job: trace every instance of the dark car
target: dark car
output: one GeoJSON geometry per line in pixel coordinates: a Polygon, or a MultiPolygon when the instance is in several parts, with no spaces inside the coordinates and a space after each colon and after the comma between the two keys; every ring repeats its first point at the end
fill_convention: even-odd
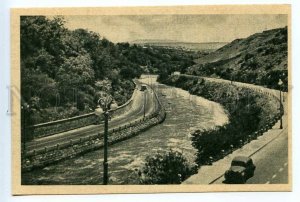
{"type": "Polygon", "coordinates": [[[253,163],[252,159],[248,157],[244,156],[237,156],[232,160],[231,167],[225,173],[225,182],[228,183],[245,183],[247,179],[251,178],[254,175],[254,171],[256,167],[253,163]]]}
{"type": "Polygon", "coordinates": [[[141,87],[140,91],[144,91],[147,90],[147,86],[145,85],[141,85],[141,87]]]}

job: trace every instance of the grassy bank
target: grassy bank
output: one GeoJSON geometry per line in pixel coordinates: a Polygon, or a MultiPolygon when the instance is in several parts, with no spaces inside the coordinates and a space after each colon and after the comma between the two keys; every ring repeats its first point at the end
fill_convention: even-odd
{"type": "Polygon", "coordinates": [[[261,93],[248,88],[242,87],[228,83],[218,83],[205,80],[202,78],[193,78],[182,76],[173,76],[161,82],[169,85],[178,87],[188,91],[192,94],[203,97],[209,100],[222,104],[227,111],[229,118],[229,123],[223,126],[217,127],[213,129],[200,131],[201,130],[193,131],[192,138],[193,146],[198,150],[197,155],[197,163],[199,166],[211,163],[211,162],[221,158],[231,152],[235,149],[240,147],[253,139],[255,139],[273,126],[283,113],[278,109],[279,105],[278,100],[272,96],[261,93]]]}

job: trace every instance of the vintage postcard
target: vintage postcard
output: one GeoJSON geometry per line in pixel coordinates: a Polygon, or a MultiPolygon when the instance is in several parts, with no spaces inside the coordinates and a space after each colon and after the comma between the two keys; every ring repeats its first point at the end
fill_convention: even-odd
{"type": "Polygon", "coordinates": [[[289,5],[231,5],[215,6],[202,6],[85,8],[15,8],[11,10],[11,78],[12,150],[12,193],[16,195],[39,194],[84,194],[129,193],[193,192],[248,191],[292,191],[291,130],[291,10],[289,5]]]}

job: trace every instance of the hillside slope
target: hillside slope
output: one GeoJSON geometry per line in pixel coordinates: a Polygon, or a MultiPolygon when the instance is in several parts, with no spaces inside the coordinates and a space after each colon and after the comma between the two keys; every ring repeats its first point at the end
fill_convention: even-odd
{"type": "Polygon", "coordinates": [[[70,117],[92,112],[96,108],[97,103],[103,92],[110,94],[118,105],[125,103],[131,96],[134,89],[134,85],[131,79],[138,78],[143,73],[153,73],[178,71],[186,68],[194,64],[193,60],[200,55],[191,51],[167,49],[159,47],[145,47],[133,44],[125,43],[119,43],[115,44],[103,37],[98,33],[84,29],[79,29],[71,30],[65,27],[65,21],[63,17],[59,16],[54,17],[40,16],[23,16],[20,18],[21,62],[21,83],[22,105],[24,110],[22,110],[22,123],[27,126],[31,125],[70,117]]]}
{"type": "Polygon", "coordinates": [[[197,75],[216,77],[261,85],[271,88],[279,88],[278,82],[281,78],[284,84],[283,89],[287,90],[287,27],[283,28],[269,30],[259,33],[254,34],[244,39],[237,39],[215,51],[209,54],[195,60],[197,64],[191,67],[187,71],[187,73],[197,75]]]}

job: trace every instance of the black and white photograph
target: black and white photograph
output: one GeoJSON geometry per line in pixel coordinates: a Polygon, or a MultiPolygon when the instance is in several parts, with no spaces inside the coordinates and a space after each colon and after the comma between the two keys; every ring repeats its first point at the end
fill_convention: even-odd
{"type": "Polygon", "coordinates": [[[134,192],[161,191],[182,192],[210,190],[219,191],[291,191],[291,116],[290,50],[290,6],[278,5],[273,7],[261,6],[225,9],[220,6],[209,13],[210,7],[179,7],[169,8],[164,12],[162,8],[92,9],[59,10],[55,9],[33,10],[12,9],[14,22],[11,26],[14,31],[12,56],[19,59],[13,59],[12,84],[11,96],[16,114],[13,118],[13,165],[15,193],[74,193],[78,185],[81,193],[119,193],[134,192]],[[176,185],[174,191],[169,185],[176,185]],[[108,187],[118,187],[115,191],[108,187]]]}

